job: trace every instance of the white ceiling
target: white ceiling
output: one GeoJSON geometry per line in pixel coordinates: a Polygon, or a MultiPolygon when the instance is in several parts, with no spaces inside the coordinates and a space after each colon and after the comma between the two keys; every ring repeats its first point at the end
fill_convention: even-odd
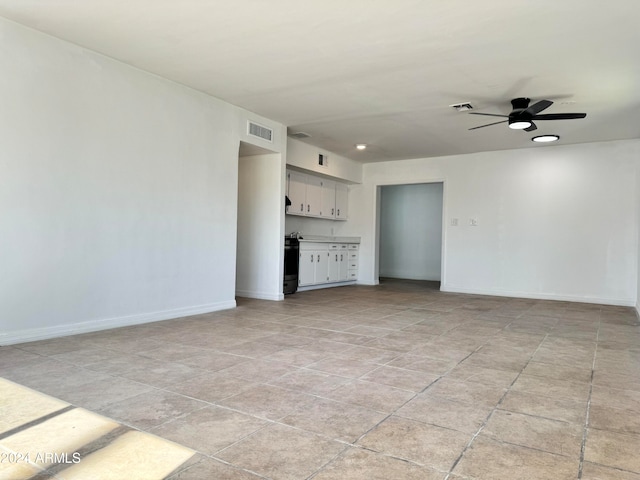
{"type": "Polygon", "coordinates": [[[534,133],[510,130],[505,123],[473,131],[467,129],[500,119],[455,112],[449,104],[470,101],[478,112],[510,113],[510,98],[525,96],[535,101],[546,97],[556,103],[543,113],[587,112],[585,120],[539,121],[537,133],[557,133],[561,144],[640,138],[640,0],[625,0],[271,0],[0,0],[0,15],[212,95],[287,125],[291,131],[303,131],[312,135],[306,142],[363,162],[445,155],[516,148],[549,148],[529,141],[534,133]],[[371,145],[365,152],[354,150],[357,142],[371,145]]]}

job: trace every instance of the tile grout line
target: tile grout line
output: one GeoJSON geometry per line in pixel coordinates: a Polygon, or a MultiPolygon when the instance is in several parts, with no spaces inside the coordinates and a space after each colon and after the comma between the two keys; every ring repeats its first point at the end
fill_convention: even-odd
{"type": "Polygon", "coordinates": [[[579,460],[579,466],[577,479],[581,480],[583,475],[584,460],[586,451],[586,444],[588,436],[588,429],[590,418],[591,399],[593,390],[593,382],[595,371],[595,367],[598,349],[599,340],[602,323],[602,311],[600,311],[600,316],[598,324],[598,329],[596,335],[596,342],[592,363],[589,391],[586,409],[585,420],[579,460]]]}
{"type": "Polygon", "coordinates": [[[547,332],[542,340],[541,340],[536,349],[531,355],[529,359],[498,401],[496,405],[487,416],[482,424],[465,447],[449,469],[449,471],[443,480],[449,480],[454,470],[463,457],[465,453],[471,446],[475,440],[486,426],[488,422],[510,391],[512,386],[516,383],[519,378],[532,360],[535,355],[549,335],[547,332]]]}
{"type": "MultiPolygon", "coordinates": [[[[509,392],[511,387],[520,376],[529,363],[533,361],[533,357],[534,353],[529,360],[523,369],[516,377],[507,390],[503,395],[494,408],[485,420],[485,422],[481,428],[475,435],[479,435],[482,429],[485,427],[491,416],[499,407],[509,392]]],[[[315,477],[319,472],[324,470],[328,464],[332,462],[346,451],[351,447],[367,450],[369,451],[368,449],[358,445],[352,445],[347,442],[341,442],[345,444],[345,448],[341,452],[334,456],[332,460],[325,464],[320,467],[316,472],[312,474],[309,478],[315,477]]],[[[196,400],[202,401],[205,403],[216,405],[216,403],[209,402],[175,392],[170,391],[172,390],[167,390],[167,386],[157,386],[157,384],[150,384],[142,383],[142,385],[146,385],[155,390],[166,391],[188,398],[193,398],[196,400]]],[[[441,375],[431,383],[422,389],[420,392],[414,393],[414,395],[402,405],[396,408],[390,415],[397,415],[397,411],[405,404],[415,398],[419,394],[424,392],[440,380],[445,374],[441,375]]],[[[588,421],[588,410],[587,413],[587,418],[585,422],[583,433],[583,437],[581,457],[580,462],[580,473],[581,475],[582,463],[584,457],[586,437],[587,433],[588,421]]],[[[587,409],[589,409],[591,399],[591,395],[593,388],[593,383],[595,368],[595,363],[596,355],[595,357],[595,350],[592,364],[591,379],[587,409]]],[[[388,329],[390,333],[401,331],[409,326],[415,325],[421,323],[420,320],[409,325],[404,325],[400,327],[392,329],[388,329]]],[[[598,326],[598,333],[595,337],[599,340],[600,336],[604,336],[604,330],[600,331],[600,326],[605,326],[601,317],[598,326]]],[[[372,343],[374,339],[379,337],[373,337],[371,341],[366,344],[353,344],[345,343],[345,346],[354,347],[367,347],[367,344],[372,343]]],[[[36,355],[50,358],[55,359],[55,354],[51,355],[44,355],[36,352],[32,352],[28,350],[23,350],[36,355]]],[[[100,372],[101,373],[106,373],[107,375],[115,378],[128,379],[116,373],[112,373],[100,372]]],[[[402,460],[402,458],[391,455],[385,454],[382,452],[375,452],[374,450],[369,450],[371,451],[381,455],[402,460]]],[[[170,342],[167,340],[160,340],[156,340],[160,346],[176,342],[170,342]]],[[[172,363],[180,363],[180,360],[172,360],[154,359],[154,360],[171,362],[172,363]]],[[[328,398],[323,396],[323,394],[312,394],[308,392],[304,392],[315,397],[322,398],[328,398]]],[[[447,475],[447,478],[454,474],[452,472],[455,467],[455,463],[447,475]]],[[[365,373],[356,378],[350,378],[353,380],[361,379],[368,374],[365,373]]],[[[294,391],[298,391],[298,390],[276,385],[273,386],[286,389],[294,391]]],[[[219,460],[235,468],[240,468],[240,467],[218,459],[219,460]]],[[[257,383],[268,385],[269,381],[262,380],[257,383]]],[[[541,316],[545,316],[549,315],[551,319],[556,317],[554,315],[542,313],[541,316]]],[[[335,375],[328,372],[324,372],[313,370],[311,371],[322,373],[329,375],[335,375]]],[[[307,431],[314,434],[324,436],[315,432],[297,428],[299,430],[303,431],[307,431]]],[[[235,409],[222,405],[217,405],[225,409],[235,410],[235,409]]],[[[526,314],[524,310],[515,318],[521,317],[526,314]]],[[[378,364],[378,366],[385,365],[392,362],[394,360],[390,360],[383,364],[378,364]]],[[[269,423],[279,423],[279,421],[275,421],[267,419],[266,420],[269,423]]],[[[228,353],[224,351],[218,351],[221,353],[232,355],[236,355],[238,354],[228,353]]],[[[387,318],[396,314],[388,314],[381,318],[387,318]]],[[[332,331],[333,328],[339,328],[337,327],[333,327],[331,328],[321,329],[323,330],[332,331]]],[[[488,342],[486,342],[476,349],[473,353],[478,350],[488,342]]],[[[288,335],[301,336],[294,333],[285,333],[288,335]]],[[[471,354],[456,364],[456,366],[463,361],[468,358],[471,354]]],[[[416,464],[417,465],[422,465],[419,463],[413,462],[409,460],[408,463],[416,464]]],[[[348,333],[343,330],[333,330],[337,332],[348,333]]],[[[553,338],[546,334],[543,340],[549,338],[553,338]]],[[[256,474],[250,470],[240,469],[246,472],[250,472],[256,474]]],[[[238,412],[246,414],[248,413],[241,410],[237,410],[238,412]]],[[[436,336],[436,338],[441,336],[445,333],[443,332],[436,336]]],[[[396,367],[404,370],[412,370],[401,367],[396,367]]],[[[266,358],[259,357],[261,358],[256,358],[256,360],[262,360],[266,358]]],[[[282,344],[282,348],[290,348],[287,346],[282,344]]],[[[205,349],[203,350],[210,351],[216,351],[218,350],[205,349]]],[[[330,356],[334,354],[334,352],[327,352],[330,356]]],[[[85,367],[84,365],[78,365],[81,369],[85,367]]],[[[290,315],[289,318],[295,318],[295,315],[290,315]]],[[[130,380],[135,383],[141,383],[135,380],[130,380]]],[[[296,428],[290,425],[282,424],[289,427],[296,428]]],[[[306,366],[301,367],[297,367],[304,370],[306,366]]],[[[462,459],[463,456],[462,453],[458,460],[462,459]]],[[[264,420],[266,418],[259,417],[255,417],[264,420]]],[[[467,446],[467,447],[471,447],[471,441],[467,446]]],[[[413,307],[414,310],[422,307],[413,307]]],[[[242,328],[251,328],[246,326],[242,326],[242,328]]],[[[540,349],[541,343],[536,350],[540,349]]],[[[291,348],[295,348],[297,346],[290,346],[291,348]]],[[[329,400],[336,401],[336,400],[329,398],[329,400]]],[[[187,415],[190,413],[188,412],[183,415],[187,415]]],[[[364,336],[368,336],[370,335],[362,334],[364,336]]],[[[216,458],[215,456],[211,456],[211,458],[216,458]]],[[[266,478],[261,475],[260,478],[266,478]]],[[[451,313],[449,312],[440,312],[443,313],[451,313]]],[[[364,323],[361,325],[366,326],[366,324],[364,323]]],[[[189,346],[189,344],[187,343],[184,345],[189,346]]],[[[339,319],[335,319],[333,320],[339,321],[339,319]]],[[[399,388],[391,386],[389,387],[395,388],[399,388]]],[[[344,402],[349,404],[352,402],[344,402]]],[[[308,325],[303,325],[308,328],[308,325]]],[[[372,307],[373,311],[376,309],[372,307]]],[[[597,349],[597,342],[596,344],[596,351],[597,349]]],[[[285,374],[279,376],[281,377],[285,375],[285,374]]],[[[371,408],[369,407],[363,406],[366,408],[371,408]]],[[[375,327],[378,328],[384,328],[382,327],[375,327]]],[[[381,306],[385,306],[382,303],[381,306]]],[[[494,336],[491,338],[495,338],[495,334],[494,336]]],[[[342,341],[337,343],[343,343],[342,341]]],[[[268,357],[266,360],[270,360],[268,357]]],[[[376,361],[371,363],[377,363],[376,361]]],[[[411,353],[409,352],[403,352],[406,353],[411,353]]],[[[245,356],[243,355],[237,355],[240,356],[245,356]]],[[[249,358],[254,358],[252,357],[246,357],[249,358]]],[[[458,326],[459,328],[462,324],[458,326]]],[[[339,404],[341,402],[338,400],[339,404]]],[[[207,455],[202,455],[205,457],[207,455]]],[[[445,472],[441,472],[444,474],[445,472]]],[[[154,357],[147,357],[150,358],[154,357]]]]}

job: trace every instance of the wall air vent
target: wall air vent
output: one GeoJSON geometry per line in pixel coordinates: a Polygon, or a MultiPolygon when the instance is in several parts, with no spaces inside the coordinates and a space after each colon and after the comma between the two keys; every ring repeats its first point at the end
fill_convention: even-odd
{"type": "Polygon", "coordinates": [[[256,123],[249,121],[248,124],[248,132],[247,130],[248,135],[259,138],[265,140],[269,142],[273,142],[273,133],[272,129],[256,123]]]}
{"type": "Polygon", "coordinates": [[[309,138],[311,137],[311,135],[305,132],[304,132],[298,131],[300,132],[293,132],[289,134],[290,137],[298,139],[309,138]]]}

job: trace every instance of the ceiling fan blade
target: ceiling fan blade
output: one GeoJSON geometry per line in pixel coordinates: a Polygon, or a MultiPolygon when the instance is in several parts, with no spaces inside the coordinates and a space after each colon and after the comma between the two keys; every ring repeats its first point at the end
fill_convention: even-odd
{"type": "Polygon", "coordinates": [[[533,131],[537,129],[537,126],[532,122],[531,121],[531,126],[523,130],[528,132],[533,131]]]}
{"type": "Polygon", "coordinates": [[[502,121],[496,122],[475,127],[468,129],[469,130],[473,130],[486,127],[489,126],[508,122],[508,120],[504,120],[502,121]]]}
{"type": "Polygon", "coordinates": [[[585,118],[587,113],[558,113],[556,114],[549,114],[535,115],[531,118],[534,120],[555,120],[576,119],[585,118]]]}
{"type": "Polygon", "coordinates": [[[508,115],[496,114],[485,113],[477,112],[469,112],[469,114],[477,115],[492,116],[502,117],[506,118],[510,117],[508,115]]]}
{"type": "Polygon", "coordinates": [[[525,109],[524,112],[529,113],[527,114],[535,115],[551,106],[553,102],[549,100],[541,100],[525,109]]]}

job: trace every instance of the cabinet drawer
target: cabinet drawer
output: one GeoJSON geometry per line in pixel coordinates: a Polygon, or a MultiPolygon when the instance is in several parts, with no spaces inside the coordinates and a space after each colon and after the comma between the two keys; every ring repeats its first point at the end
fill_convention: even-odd
{"type": "Polygon", "coordinates": [[[300,242],[299,247],[301,251],[315,250],[324,251],[328,250],[328,244],[326,243],[312,242],[300,242]]]}
{"type": "Polygon", "coordinates": [[[356,251],[350,251],[349,254],[349,261],[357,261],[359,257],[358,252],[356,251]]]}
{"type": "Polygon", "coordinates": [[[357,271],[349,271],[349,280],[357,280],[357,271]]]}
{"type": "Polygon", "coordinates": [[[349,250],[358,250],[359,246],[358,244],[348,244],[349,250]]]}
{"type": "Polygon", "coordinates": [[[337,250],[341,247],[340,246],[339,244],[329,244],[329,250],[337,250]]]}
{"type": "Polygon", "coordinates": [[[358,262],[356,261],[349,261],[348,268],[350,270],[357,270],[358,268],[358,262]]]}

